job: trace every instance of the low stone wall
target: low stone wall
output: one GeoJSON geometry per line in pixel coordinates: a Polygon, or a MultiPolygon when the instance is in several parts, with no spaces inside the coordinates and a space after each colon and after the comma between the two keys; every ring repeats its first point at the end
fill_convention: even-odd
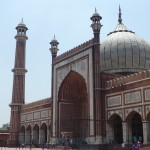
{"type": "Polygon", "coordinates": [[[9,137],[9,131],[5,130],[0,130],[0,147],[6,147],[7,145],[7,141],[9,137]]]}

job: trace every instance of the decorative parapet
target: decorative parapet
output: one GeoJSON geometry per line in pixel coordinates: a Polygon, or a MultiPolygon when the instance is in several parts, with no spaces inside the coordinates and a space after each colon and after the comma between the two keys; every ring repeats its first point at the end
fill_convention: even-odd
{"type": "Polygon", "coordinates": [[[33,108],[34,107],[43,105],[51,103],[52,99],[51,98],[47,98],[45,99],[39,100],[34,102],[22,105],[22,110],[24,110],[32,107],[33,108]]]}
{"type": "Polygon", "coordinates": [[[119,77],[116,78],[112,80],[106,81],[105,88],[108,89],[109,89],[121,86],[123,85],[132,83],[137,82],[141,80],[149,79],[150,77],[150,70],[147,70],[147,71],[136,73],[130,75],[119,77]]]}
{"type": "Polygon", "coordinates": [[[87,41],[84,43],[66,52],[60,55],[55,58],[54,59],[54,63],[59,62],[57,61],[63,60],[63,59],[72,55],[80,51],[81,51],[86,48],[91,47],[89,46],[93,45],[93,39],[92,39],[88,41],[87,41]]]}

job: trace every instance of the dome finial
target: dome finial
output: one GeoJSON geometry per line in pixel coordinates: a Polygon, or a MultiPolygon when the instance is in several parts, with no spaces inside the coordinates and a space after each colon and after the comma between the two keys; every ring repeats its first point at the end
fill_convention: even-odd
{"type": "Polygon", "coordinates": [[[119,17],[118,21],[121,25],[122,21],[121,14],[122,16],[120,5],[119,6],[119,17]]]}

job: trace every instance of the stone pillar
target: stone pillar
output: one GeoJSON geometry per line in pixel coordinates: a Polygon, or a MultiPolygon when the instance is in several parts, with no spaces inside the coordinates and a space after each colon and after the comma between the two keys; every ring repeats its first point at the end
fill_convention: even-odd
{"type": "Polygon", "coordinates": [[[124,144],[129,144],[129,127],[127,122],[123,122],[122,124],[123,132],[123,141],[126,143],[124,144]]]}
{"type": "Polygon", "coordinates": [[[45,141],[49,143],[50,141],[50,131],[48,127],[47,130],[47,141],[45,141]]]}
{"type": "Polygon", "coordinates": [[[40,131],[40,127],[39,129],[39,133],[38,137],[39,135],[38,140],[39,138],[38,143],[39,145],[40,143],[41,136],[40,131]]]}
{"type": "Polygon", "coordinates": [[[147,121],[147,139],[149,145],[150,143],[150,121],[147,121]]]}
{"type": "Polygon", "coordinates": [[[148,129],[149,125],[148,122],[144,121],[142,122],[143,124],[143,144],[146,144],[144,145],[148,144],[148,139],[149,131],[149,127],[148,129]]]}
{"type": "Polygon", "coordinates": [[[107,141],[108,143],[112,141],[114,141],[114,129],[113,124],[107,124],[107,130],[106,128],[107,132],[106,130],[107,134],[107,141]]]}
{"type": "Polygon", "coordinates": [[[34,138],[33,129],[32,127],[31,134],[31,144],[34,144],[34,138]]]}
{"type": "Polygon", "coordinates": [[[128,132],[129,136],[128,134],[129,144],[132,144],[132,129],[131,122],[129,122],[128,125],[128,132]]]}
{"type": "Polygon", "coordinates": [[[27,138],[26,140],[27,133],[25,129],[25,143],[24,144],[28,143],[26,142],[27,138]]]}

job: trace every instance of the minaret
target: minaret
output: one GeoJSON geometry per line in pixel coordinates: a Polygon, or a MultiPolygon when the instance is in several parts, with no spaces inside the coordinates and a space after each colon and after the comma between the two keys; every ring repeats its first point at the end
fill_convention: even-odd
{"type": "Polygon", "coordinates": [[[15,60],[14,69],[12,69],[13,74],[14,72],[13,83],[12,101],[10,105],[11,109],[10,126],[10,133],[8,141],[8,147],[14,147],[18,146],[19,142],[20,121],[20,115],[21,107],[24,103],[25,101],[25,74],[27,71],[25,68],[25,62],[26,44],[26,40],[29,38],[26,36],[26,32],[28,29],[24,23],[22,18],[21,24],[20,22],[17,27],[16,26],[17,34],[15,37],[16,41],[16,49],[15,60]]]}
{"type": "MultiPolygon", "coordinates": [[[[54,74],[54,59],[57,55],[58,49],[59,51],[58,46],[59,42],[55,39],[55,34],[54,37],[51,41],[50,43],[51,47],[49,50],[51,51],[52,61],[52,71],[51,84],[51,88],[52,86],[51,91],[51,97],[53,100],[53,84],[54,80],[53,82],[54,74]]],[[[53,111],[51,117],[52,115],[52,119],[53,123],[51,124],[54,124],[55,117],[53,111]]],[[[54,129],[56,134],[56,128],[53,127],[55,126],[52,126],[51,131],[53,134],[55,133],[53,131],[54,129]]],[[[53,101],[53,106],[52,107],[56,105],[54,103],[53,101]]],[[[55,139],[52,139],[53,142],[55,142],[55,139]]],[[[53,135],[52,135],[53,138],[55,136],[53,135]]],[[[54,109],[53,110],[54,112],[54,109]]]]}
{"type": "Polygon", "coordinates": [[[58,49],[59,51],[58,46],[59,42],[55,39],[55,34],[54,37],[50,43],[51,47],[50,49],[52,57],[52,61],[53,61],[53,57],[54,59],[57,55],[58,49]]]}
{"type": "Polygon", "coordinates": [[[91,18],[90,18],[92,21],[91,28],[92,26],[94,36],[93,41],[93,45],[94,45],[92,50],[93,60],[93,82],[94,100],[94,107],[95,125],[95,133],[96,139],[95,143],[98,144],[100,144],[102,142],[101,131],[101,121],[102,117],[101,112],[101,103],[102,99],[101,98],[101,82],[100,65],[100,31],[102,26],[100,22],[100,21],[102,18],[98,13],[96,9],[95,10],[95,11],[91,18]]]}
{"type": "Polygon", "coordinates": [[[51,51],[52,61],[52,75],[51,88],[52,86],[51,91],[51,96],[53,99],[53,61],[54,59],[57,55],[58,49],[59,51],[58,46],[59,42],[55,39],[55,34],[54,37],[51,41],[50,43],[51,47],[49,50],[51,51]]]}

